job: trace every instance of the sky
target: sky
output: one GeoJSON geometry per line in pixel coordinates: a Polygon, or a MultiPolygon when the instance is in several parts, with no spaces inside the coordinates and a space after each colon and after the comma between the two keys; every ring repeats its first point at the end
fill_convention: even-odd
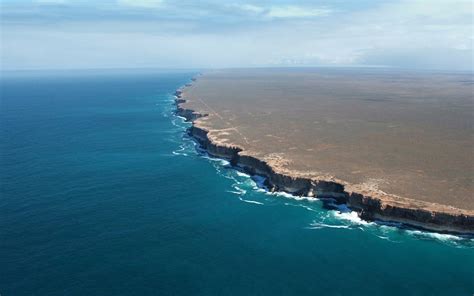
{"type": "Polygon", "coordinates": [[[275,1],[213,0],[104,0],[100,1],[46,0],[0,0],[1,68],[9,70],[32,69],[145,68],[199,68],[313,66],[372,66],[473,71],[473,2],[469,0],[356,0],[275,1]]]}

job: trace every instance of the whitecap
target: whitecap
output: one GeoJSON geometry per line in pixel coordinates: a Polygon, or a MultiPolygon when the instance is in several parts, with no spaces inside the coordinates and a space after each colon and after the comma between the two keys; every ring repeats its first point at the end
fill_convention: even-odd
{"type": "Polygon", "coordinates": [[[223,166],[229,166],[230,164],[231,163],[227,160],[221,159],[219,159],[220,164],[223,166]]]}
{"type": "Polygon", "coordinates": [[[302,204],[296,204],[288,203],[284,203],[284,205],[288,206],[299,207],[303,208],[309,211],[315,212],[319,212],[319,211],[309,206],[302,204]]]}
{"type": "Polygon", "coordinates": [[[188,156],[188,154],[186,153],[174,151],[172,151],[172,154],[178,156],[188,156]]]}
{"type": "Polygon", "coordinates": [[[392,240],[387,236],[384,236],[375,234],[375,236],[381,239],[386,240],[392,242],[397,242],[392,240]]]}
{"type": "Polygon", "coordinates": [[[236,173],[238,176],[243,177],[250,178],[250,175],[244,173],[237,170],[236,173]]]}
{"type": "Polygon", "coordinates": [[[311,225],[305,228],[310,229],[319,229],[328,228],[343,229],[347,229],[351,227],[347,225],[336,225],[323,223],[315,222],[314,222],[310,224],[311,225]]]}
{"type": "Polygon", "coordinates": [[[399,222],[385,221],[379,220],[375,220],[375,221],[381,228],[385,227],[386,228],[396,228],[398,229],[402,227],[403,225],[404,224],[399,222]]]}
{"type": "Polygon", "coordinates": [[[187,118],[179,115],[176,115],[176,117],[182,119],[184,122],[186,119],[187,118]]]}
{"type": "Polygon", "coordinates": [[[416,230],[406,230],[407,233],[411,235],[419,238],[423,237],[427,238],[434,239],[445,242],[450,241],[459,241],[463,240],[463,238],[455,235],[450,234],[446,234],[416,230]]]}
{"type": "Polygon", "coordinates": [[[244,198],[239,197],[239,201],[240,200],[244,202],[253,204],[264,205],[262,202],[260,202],[252,200],[242,199],[244,198]]]}
{"type": "Polygon", "coordinates": [[[354,224],[363,225],[371,225],[374,223],[372,222],[368,222],[360,218],[357,212],[353,211],[349,211],[345,212],[334,211],[334,216],[337,218],[348,221],[354,224]]]}
{"type": "Polygon", "coordinates": [[[231,186],[242,195],[247,193],[247,190],[241,188],[236,185],[231,186]]]}
{"type": "Polygon", "coordinates": [[[317,202],[321,200],[318,199],[313,197],[305,196],[298,196],[285,192],[273,192],[265,191],[265,194],[275,196],[282,197],[299,201],[313,202],[317,202]]]}

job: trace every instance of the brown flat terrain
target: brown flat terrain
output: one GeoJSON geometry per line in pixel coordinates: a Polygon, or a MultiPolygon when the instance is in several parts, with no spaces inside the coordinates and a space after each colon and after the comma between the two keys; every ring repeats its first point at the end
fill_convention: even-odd
{"type": "Polygon", "coordinates": [[[243,148],[245,153],[266,160],[279,169],[297,175],[340,180],[348,187],[382,191],[389,194],[411,199],[442,204],[466,210],[474,210],[473,186],[474,166],[474,136],[473,129],[474,115],[473,82],[471,74],[425,73],[406,73],[399,71],[372,69],[255,69],[251,70],[228,70],[209,72],[199,77],[193,85],[184,90],[185,107],[210,116],[197,119],[196,124],[211,131],[212,137],[221,143],[233,144],[243,148]]]}

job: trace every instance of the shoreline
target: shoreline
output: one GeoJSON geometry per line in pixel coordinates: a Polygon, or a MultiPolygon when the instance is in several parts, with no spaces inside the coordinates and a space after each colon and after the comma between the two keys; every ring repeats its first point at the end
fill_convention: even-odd
{"type": "MultiPolygon", "coordinates": [[[[212,156],[230,161],[231,165],[240,167],[245,172],[251,175],[259,175],[265,177],[265,186],[272,192],[285,192],[297,196],[305,196],[309,198],[330,199],[340,205],[344,204],[351,210],[356,212],[360,218],[366,221],[377,221],[393,223],[393,222],[419,229],[442,233],[464,235],[474,235],[474,211],[463,210],[448,206],[422,201],[418,201],[391,195],[381,192],[361,190],[341,180],[328,180],[299,176],[290,172],[280,172],[266,162],[251,155],[246,155],[244,149],[235,145],[229,145],[220,143],[210,135],[211,131],[199,125],[199,118],[209,116],[183,106],[188,101],[183,96],[183,90],[193,84],[187,83],[175,92],[176,114],[192,124],[187,130],[188,134],[199,143],[204,150],[212,156]]],[[[197,78],[192,78],[193,83],[197,78]]]]}

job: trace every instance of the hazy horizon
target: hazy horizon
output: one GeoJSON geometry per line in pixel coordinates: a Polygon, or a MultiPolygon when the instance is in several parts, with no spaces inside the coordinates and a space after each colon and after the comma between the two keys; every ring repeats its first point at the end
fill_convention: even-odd
{"type": "Polygon", "coordinates": [[[109,0],[98,3],[91,1],[53,0],[2,0],[1,5],[1,70],[119,69],[138,68],[189,69],[269,67],[382,67],[406,69],[423,69],[465,71],[473,71],[473,13],[471,0],[442,0],[426,1],[420,0],[340,1],[236,1],[224,3],[212,0],[201,1],[141,0],[109,0]]]}

